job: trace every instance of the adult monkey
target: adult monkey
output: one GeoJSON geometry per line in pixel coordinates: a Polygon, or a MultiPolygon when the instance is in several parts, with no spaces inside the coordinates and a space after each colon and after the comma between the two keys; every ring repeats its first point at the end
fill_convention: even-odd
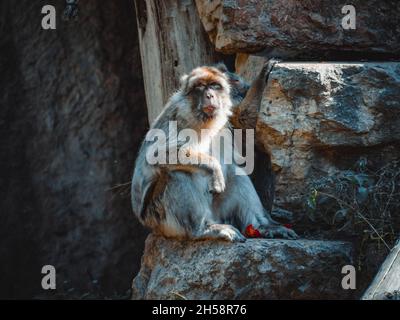
{"type": "MultiPolygon", "coordinates": [[[[139,152],[132,181],[132,206],[140,221],[157,233],[173,237],[184,237],[194,239],[214,238],[232,241],[245,241],[243,234],[247,226],[252,225],[259,230],[262,236],[271,237],[278,235],[288,238],[298,237],[293,231],[274,222],[264,208],[248,176],[236,174],[241,170],[235,163],[227,165],[210,155],[210,143],[226,125],[231,112],[232,100],[229,82],[237,81],[233,74],[229,74],[219,65],[219,69],[214,67],[200,67],[193,70],[189,75],[182,78],[180,90],[172,96],[162,112],[152,125],[153,130],[161,129],[168,135],[170,121],[176,121],[178,131],[189,127],[199,133],[201,129],[209,128],[209,133],[200,144],[185,147],[177,141],[165,141],[166,153],[172,145],[189,156],[201,159],[200,163],[195,165],[186,163],[149,165],[146,161],[146,154],[151,146],[150,139],[145,140],[139,152]],[[211,177],[204,175],[202,171],[208,172],[211,177]],[[209,190],[218,194],[209,194],[209,190]]],[[[243,99],[240,85],[233,86],[238,92],[232,92],[232,96],[242,100],[237,110],[244,110],[237,113],[237,122],[254,127],[251,121],[255,123],[267,75],[272,70],[273,63],[267,63],[243,99]],[[240,117],[244,112],[249,113],[246,119],[240,117]],[[242,103],[246,104],[249,108],[244,108],[242,103]]]]}

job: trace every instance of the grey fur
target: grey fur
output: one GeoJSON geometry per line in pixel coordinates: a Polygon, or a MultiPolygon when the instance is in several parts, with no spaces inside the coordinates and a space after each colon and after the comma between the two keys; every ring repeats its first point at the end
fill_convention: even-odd
{"type": "MultiPolygon", "coordinates": [[[[211,158],[208,165],[149,165],[146,161],[145,156],[151,142],[144,141],[136,161],[132,182],[132,203],[133,209],[140,221],[154,231],[168,237],[199,239],[211,238],[232,241],[245,241],[243,234],[247,226],[251,224],[260,231],[263,237],[282,236],[286,238],[296,238],[297,236],[293,231],[282,226],[272,220],[264,208],[250,179],[247,175],[237,175],[235,171],[241,169],[235,164],[225,164],[218,158],[211,158]]],[[[219,96],[220,110],[215,122],[216,135],[222,128],[227,127],[232,101],[237,104],[234,110],[238,121],[242,127],[255,127],[254,113],[258,113],[262,92],[265,87],[265,78],[272,69],[274,62],[265,65],[259,76],[253,83],[244,99],[239,95],[235,100],[234,90],[230,91],[229,85],[224,82],[223,89],[219,96]],[[251,116],[246,117],[243,113],[251,116]]],[[[159,128],[167,132],[169,121],[176,120],[178,124],[178,131],[185,128],[199,129],[201,118],[198,113],[198,106],[194,106],[191,93],[187,91],[187,84],[190,79],[190,75],[184,78],[180,90],[172,96],[159,117],[154,122],[151,128],[159,128]]],[[[229,82],[229,74],[221,70],[218,75],[229,82]]],[[[210,150],[206,150],[205,153],[210,157],[210,150]]],[[[177,147],[181,147],[178,142],[177,147]]]]}

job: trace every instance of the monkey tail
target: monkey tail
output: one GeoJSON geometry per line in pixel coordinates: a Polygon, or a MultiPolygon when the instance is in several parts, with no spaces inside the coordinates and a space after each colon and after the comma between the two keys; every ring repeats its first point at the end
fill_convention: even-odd
{"type": "Polygon", "coordinates": [[[144,221],[146,216],[146,212],[150,201],[151,201],[152,195],[154,191],[156,184],[156,179],[153,179],[149,181],[144,190],[144,193],[142,198],[140,210],[139,215],[141,220],[144,221]]]}
{"type": "MultiPolygon", "coordinates": [[[[168,179],[168,173],[162,169],[156,176],[149,181],[144,189],[144,192],[142,198],[140,210],[139,214],[141,221],[145,221],[149,207],[153,205],[156,199],[161,195],[165,189],[168,179]]],[[[161,218],[162,215],[160,211],[158,214],[158,218],[161,218]]]]}

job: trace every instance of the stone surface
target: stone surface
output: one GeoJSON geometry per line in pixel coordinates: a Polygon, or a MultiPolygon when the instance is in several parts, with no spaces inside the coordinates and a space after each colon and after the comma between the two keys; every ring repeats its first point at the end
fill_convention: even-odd
{"type": "MultiPolygon", "coordinates": [[[[273,169],[277,173],[276,190],[276,205],[290,208],[303,203],[310,184],[316,179],[338,171],[351,168],[361,156],[366,156],[371,163],[375,161],[377,166],[390,159],[399,158],[400,126],[400,63],[279,63],[272,72],[262,103],[262,107],[257,127],[257,134],[264,145],[264,149],[270,153],[273,169]]],[[[241,60],[237,63],[238,72],[249,79],[255,78],[264,58],[252,56],[247,61],[241,60]]]]}
{"type": "Polygon", "coordinates": [[[79,20],[67,22],[61,19],[66,1],[0,1],[0,74],[0,268],[0,298],[30,298],[45,294],[49,297],[70,298],[89,297],[122,297],[130,287],[131,279],[139,268],[146,232],[134,218],[129,201],[129,183],[138,145],[144,134],[147,123],[146,110],[133,4],[131,0],[105,1],[79,1],[79,20]],[[41,267],[48,264],[55,265],[57,272],[57,291],[44,291],[41,287],[41,267]],[[57,15],[57,30],[41,30],[42,5],[55,4],[57,15]],[[115,186],[128,182],[122,187],[115,186]]]}
{"type": "Polygon", "coordinates": [[[345,30],[342,26],[342,8],[349,1],[341,0],[332,2],[317,0],[298,1],[290,0],[275,1],[271,0],[262,1],[258,0],[224,0],[206,1],[196,0],[197,7],[204,26],[217,50],[226,53],[265,51],[267,54],[285,57],[303,57],[320,59],[324,57],[341,57],[347,52],[351,52],[352,60],[358,52],[362,57],[371,54],[385,54],[398,57],[400,53],[400,27],[398,23],[398,18],[400,14],[400,7],[397,0],[382,1],[376,0],[365,1],[357,0],[350,2],[356,8],[356,30],[345,30]]]}
{"type": "Polygon", "coordinates": [[[352,262],[351,244],[344,242],[303,240],[294,241],[288,240],[276,240],[254,239],[248,240],[244,243],[233,244],[220,241],[205,241],[195,242],[170,240],[152,235],[147,238],[141,269],[133,282],[133,299],[178,299],[182,297],[189,299],[342,299],[349,298],[351,293],[341,288],[341,267],[352,262]]]}

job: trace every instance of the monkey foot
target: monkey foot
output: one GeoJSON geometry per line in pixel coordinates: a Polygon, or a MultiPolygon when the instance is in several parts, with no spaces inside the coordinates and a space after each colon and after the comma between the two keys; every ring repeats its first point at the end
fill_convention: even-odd
{"type": "Polygon", "coordinates": [[[295,231],[284,226],[280,225],[276,226],[270,226],[266,228],[265,232],[263,232],[263,235],[267,238],[276,238],[274,237],[294,240],[299,238],[295,231]]]}

